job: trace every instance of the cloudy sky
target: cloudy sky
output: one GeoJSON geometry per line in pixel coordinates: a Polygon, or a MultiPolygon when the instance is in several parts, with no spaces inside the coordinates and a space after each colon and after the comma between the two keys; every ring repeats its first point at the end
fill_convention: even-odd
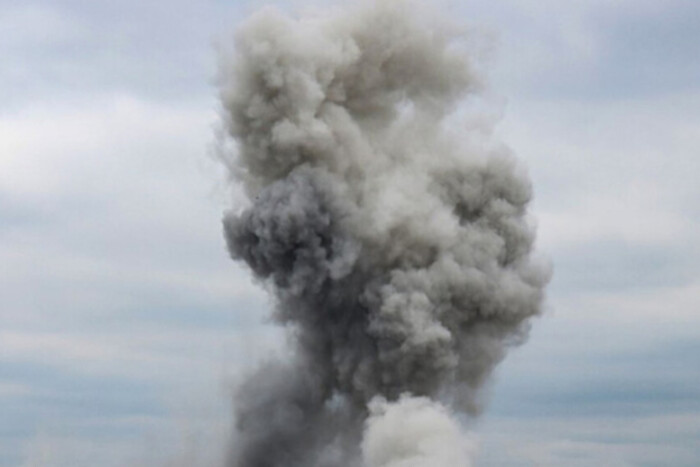
{"type": "MultiPolygon", "coordinates": [[[[231,201],[222,173],[211,157],[217,115],[215,90],[216,48],[260,1],[158,1],[0,0],[0,425],[0,466],[184,466],[213,464],[221,456],[228,429],[231,387],[250,364],[279,349],[280,334],[264,322],[268,302],[242,269],[228,259],[221,231],[221,213],[231,201]]],[[[513,351],[496,373],[488,413],[474,425],[482,466],[696,466],[700,464],[700,207],[700,56],[700,3],[694,0],[479,1],[449,3],[450,16],[474,27],[486,45],[497,137],[507,142],[528,166],[535,185],[540,248],[556,268],[545,315],[534,322],[529,343],[513,351]]],[[[304,1],[277,1],[278,8],[293,9],[304,1]]]]}

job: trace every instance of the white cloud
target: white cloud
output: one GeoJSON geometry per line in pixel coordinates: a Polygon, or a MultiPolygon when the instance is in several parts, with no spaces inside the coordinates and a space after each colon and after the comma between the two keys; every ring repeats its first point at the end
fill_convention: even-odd
{"type": "Polygon", "coordinates": [[[639,101],[582,103],[577,101],[536,102],[529,100],[514,102],[499,133],[529,164],[535,180],[537,213],[540,219],[540,232],[543,243],[547,248],[556,249],[603,241],[621,241],[642,247],[676,244],[697,237],[699,215],[692,212],[691,200],[700,196],[693,174],[700,171],[700,163],[695,154],[700,138],[691,128],[700,124],[700,117],[697,112],[700,94],[670,96],[639,101]]]}

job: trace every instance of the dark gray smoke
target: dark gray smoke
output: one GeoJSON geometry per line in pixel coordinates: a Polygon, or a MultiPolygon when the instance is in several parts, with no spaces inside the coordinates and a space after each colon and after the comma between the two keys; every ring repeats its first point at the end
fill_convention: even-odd
{"type": "Polygon", "coordinates": [[[529,318],[539,313],[550,270],[531,258],[534,234],[525,210],[532,196],[530,182],[506,148],[488,139],[486,132],[455,125],[458,105],[478,93],[481,83],[460,36],[408,2],[389,1],[294,20],[273,9],[262,10],[240,27],[235,39],[235,51],[223,58],[220,87],[227,136],[237,145],[225,162],[250,199],[249,207],[227,213],[223,223],[231,257],[244,261],[275,298],[274,320],[287,328],[292,342],[287,360],[266,365],[241,387],[235,400],[238,432],[229,463],[236,467],[424,467],[469,465],[470,444],[464,440],[454,416],[459,412],[475,415],[479,410],[479,391],[509,346],[524,340],[529,318]]]}

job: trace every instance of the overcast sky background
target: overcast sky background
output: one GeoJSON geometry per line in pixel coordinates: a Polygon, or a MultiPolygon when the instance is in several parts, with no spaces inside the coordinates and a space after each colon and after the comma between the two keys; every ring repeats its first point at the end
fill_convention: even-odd
{"type": "MultiPolygon", "coordinates": [[[[263,1],[18,1],[0,0],[0,417],[0,466],[184,466],[213,464],[221,456],[230,421],[231,386],[245,367],[279,346],[279,333],[263,323],[268,302],[242,269],[228,259],[221,231],[220,216],[230,201],[220,171],[210,156],[216,120],[215,43],[263,1]]],[[[479,28],[495,45],[490,59],[491,93],[503,112],[496,132],[527,164],[535,184],[540,246],[556,267],[545,316],[535,321],[529,343],[513,352],[497,371],[488,412],[473,427],[481,442],[480,466],[700,466],[700,182],[700,2],[693,0],[510,0],[498,1],[451,2],[449,15],[479,28]]],[[[277,1],[282,9],[303,3],[277,1]]]]}

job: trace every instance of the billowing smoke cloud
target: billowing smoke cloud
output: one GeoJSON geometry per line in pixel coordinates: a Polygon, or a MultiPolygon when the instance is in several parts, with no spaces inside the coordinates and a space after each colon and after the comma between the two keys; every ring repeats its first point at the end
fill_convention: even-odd
{"type": "Polygon", "coordinates": [[[251,202],[225,215],[225,235],[232,258],[244,261],[275,298],[274,320],[288,329],[291,347],[288,360],[265,365],[239,389],[235,400],[238,432],[229,465],[237,467],[424,467],[469,465],[470,444],[460,432],[457,414],[475,415],[480,410],[479,391],[509,347],[524,340],[529,318],[539,313],[549,269],[531,258],[534,233],[525,211],[533,193],[525,173],[503,146],[489,140],[488,131],[456,124],[460,104],[478,94],[481,82],[461,37],[450,28],[404,2],[388,1],[295,20],[273,9],[261,10],[238,29],[234,51],[223,58],[220,86],[226,134],[237,145],[225,162],[251,202]]]}

